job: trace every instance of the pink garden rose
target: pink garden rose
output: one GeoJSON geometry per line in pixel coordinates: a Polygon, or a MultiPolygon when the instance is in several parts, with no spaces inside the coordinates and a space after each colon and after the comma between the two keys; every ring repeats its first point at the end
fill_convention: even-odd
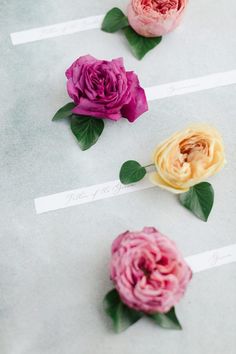
{"type": "Polygon", "coordinates": [[[185,8],[187,4],[188,0],[132,0],[128,7],[128,18],[130,26],[139,34],[146,37],[153,37],[165,35],[169,32],[174,30],[179,24],[182,18],[185,8]]]}
{"type": "Polygon", "coordinates": [[[112,258],[110,268],[110,274],[113,281],[122,301],[129,307],[142,312],[150,314],[159,313],[166,313],[181,299],[191,278],[192,274],[191,270],[178,250],[174,242],[170,240],[153,227],[146,227],[140,232],[126,232],[117,237],[112,244],[112,258]]]}
{"type": "Polygon", "coordinates": [[[97,118],[107,118],[116,121],[123,117],[127,118],[131,122],[135,121],[140,115],[148,110],[147,102],[144,89],[140,87],[137,75],[132,71],[126,72],[124,66],[122,58],[114,59],[110,61],[96,59],[90,55],[86,55],[79,58],[74,62],[66,72],[68,93],[76,105],[72,112],[79,115],[85,115],[97,118]]]}

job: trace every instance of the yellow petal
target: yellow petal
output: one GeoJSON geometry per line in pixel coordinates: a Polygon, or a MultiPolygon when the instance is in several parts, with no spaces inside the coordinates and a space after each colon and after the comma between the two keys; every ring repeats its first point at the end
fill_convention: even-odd
{"type": "Polygon", "coordinates": [[[173,186],[172,186],[168,184],[160,177],[158,173],[154,172],[149,174],[149,178],[152,183],[158,186],[163,189],[165,189],[173,193],[178,194],[186,192],[190,189],[188,188],[181,188],[183,189],[173,186]]]}

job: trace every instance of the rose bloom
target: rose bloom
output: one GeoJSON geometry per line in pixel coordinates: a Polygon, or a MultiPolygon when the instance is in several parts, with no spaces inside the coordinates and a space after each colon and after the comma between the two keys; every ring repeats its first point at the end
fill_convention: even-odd
{"type": "Polygon", "coordinates": [[[131,122],[137,119],[140,115],[148,110],[147,102],[144,89],[140,87],[137,75],[131,71],[126,72],[124,66],[122,58],[116,59],[109,61],[96,59],[90,55],[86,55],[79,58],[74,62],[66,72],[68,93],[76,105],[72,112],[79,115],[85,115],[97,118],[107,118],[116,121],[123,117],[127,118],[131,122]]]}
{"type": "Polygon", "coordinates": [[[206,124],[200,124],[191,126],[184,130],[176,133],[159,145],[155,150],[153,159],[156,168],[156,172],[150,174],[150,178],[152,182],[160,187],[175,193],[182,193],[188,191],[190,187],[201,182],[220,171],[225,163],[224,149],[222,139],[220,135],[216,129],[206,124]]]}
{"type": "Polygon", "coordinates": [[[122,301],[129,307],[142,312],[150,314],[159,313],[166,313],[181,299],[191,278],[192,273],[189,267],[176,247],[175,243],[162,234],[153,227],[145,227],[141,232],[126,232],[117,237],[112,244],[112,256],[110,268],[110,274],[113,281],[122,301]]]}
{"type": "Polygon", "coordinates": [[[169,32],[174,30],[179,24],[182,18],[185,8],[187,4],[188,0],[131,0],[131,1],[128,7],[128,18],[130,26],[139,34],[145,37],[153,37],[165,35],[169,32]]]}

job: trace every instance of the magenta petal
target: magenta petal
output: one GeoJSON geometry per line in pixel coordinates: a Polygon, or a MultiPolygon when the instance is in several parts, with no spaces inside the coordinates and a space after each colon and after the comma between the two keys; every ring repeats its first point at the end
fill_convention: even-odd
{"type": "Polygon", "coordinates": [[[128,83],[131,95],[131,98],[128,104],[124,105],[121,110],[122,116],[126,118],[131,122],[135,121],[140,115],[147,111],[148,111],[148,106],[144,89],[140,86],[139,81],[137,75],[133,72],[127,72],[126,75],[127,75],[128,83]]]}
{"type": "Polygon", "coordinates": [[[66,70],[65,74],[68,79],[72,77],[73,75],[74,68],[77,66],[79,66],[83,65],[87,63],[91,64],[92,63],[97,62],[96,58],[95,58],[90,55],[85,55],[78,58],[78,59],[74,61],[70,67],[66,70]]]}
{"type": "Polygon", "coordinates": [[[130,122],[134,122],[137,118],[145,112],[148,111],[148,106],[144,89],[140,87],[137,87],[134,91],[132,95],[132,97],[130,101],[127,105],[124,105],[121,111],[123,117],[127,118],[130,122]]]}
{"type": "Polygon", "coordinates": [[[116,121],[118,120],[122,117],[120,112],[117,112],[111,109],[106,109],[106,107],[95,103],[88,100],[84,98],[81,98],[80,101],[79,105],[75,107],[72,111],[74,113],[80,115],[85,115],[90,116],[96,118],[100,118],[105,119],[103,118],[114,120],[112,121],[116,121]]]}
{"type": "Polygon", "coordinates": [[[70,78],[67,82],[67,88],[68,94],[73,100],[76,104],[79,103],[79,96],[78,91],[75,87],[71,79],[70,78]]]}
{"type": "Polygon", "coordinates": [[[115,64],[120,70],[120,68],[124,69],[124,61],[122,57],[116,59],[112,59],[112,61],[111,62],[115,64]]]}

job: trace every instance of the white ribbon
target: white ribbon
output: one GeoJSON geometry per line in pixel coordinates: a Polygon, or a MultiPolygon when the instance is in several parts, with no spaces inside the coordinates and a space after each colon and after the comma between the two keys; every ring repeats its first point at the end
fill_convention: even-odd
{"type": "Polygon", "coordinates": [[[93,29],[100,28],[104,17],[104,15],[100,15],[98,16],[94,16],[66,22],[56,24],[42,27],[35,28],[18,32],[11,33],[11,40],[13,45],[17,45],[46,39],[74,33],[88,30],[93,29]]]}

